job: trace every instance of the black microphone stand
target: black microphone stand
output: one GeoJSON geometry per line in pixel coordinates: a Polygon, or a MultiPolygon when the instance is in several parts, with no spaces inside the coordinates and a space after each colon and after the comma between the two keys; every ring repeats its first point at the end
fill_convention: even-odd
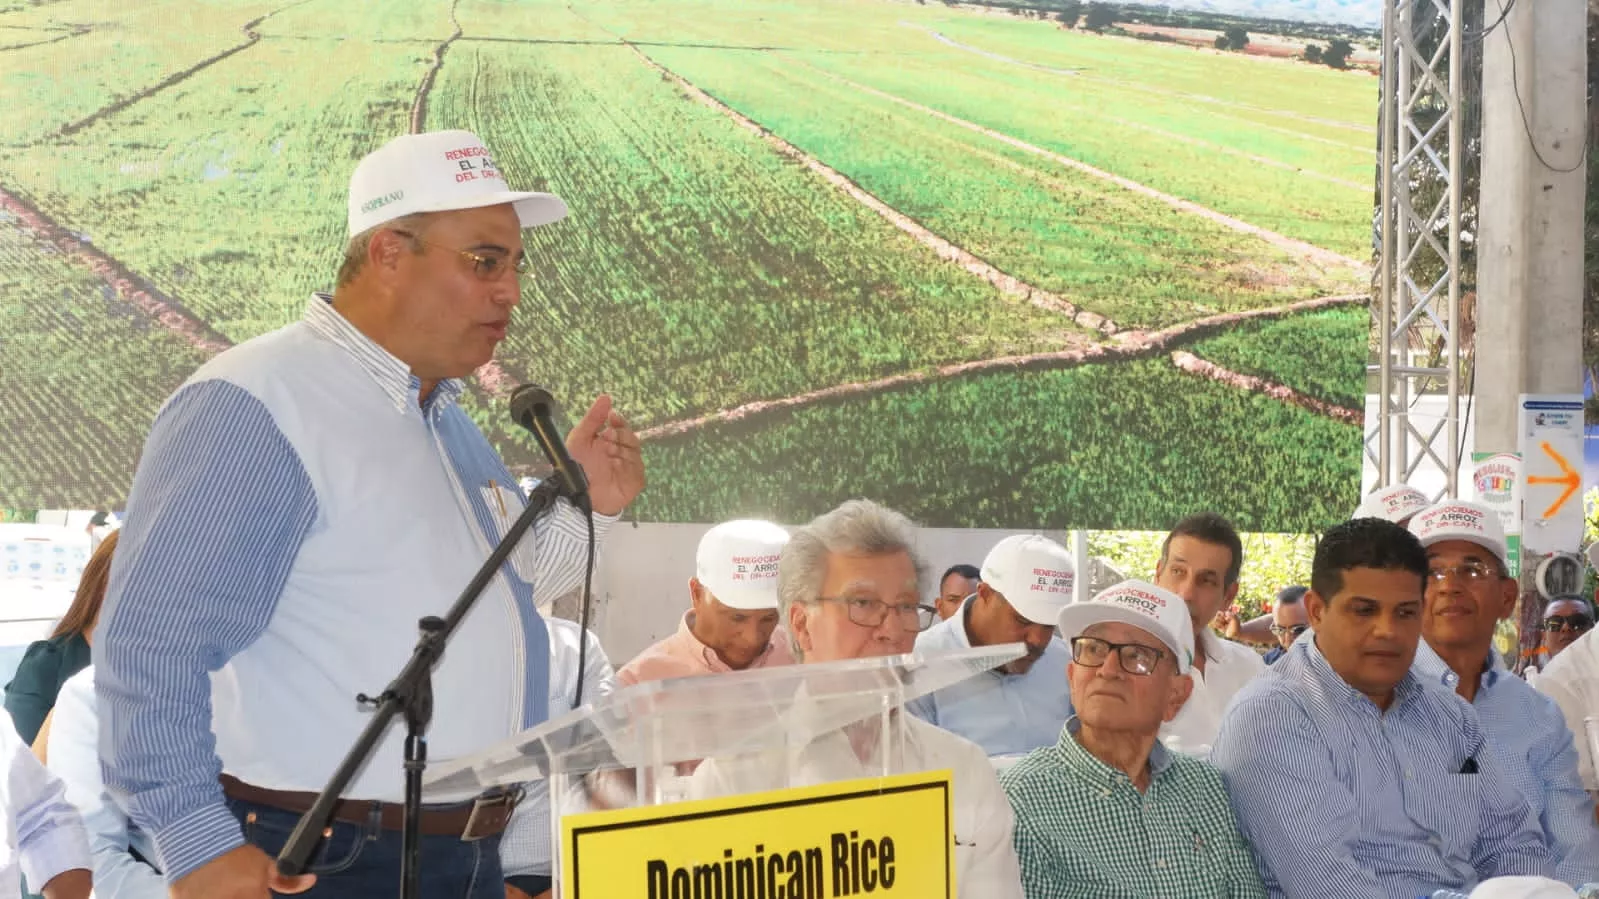
{"type": "MultiPolygon", "coordinates": [[[[404,757],[405,783],[401,899],[419,899],[420,857],[420,821],[422,782],[426,761],[426,734],[433,713],[431,671],[441,656],[450,637],[529,528],[565,495],[556,477],[542,481],[530,494],[525,508],[443,618],[427,616],[418,621],[420,636],[413,654],[397,676],[376,699],[360,694],[357,701],[376,708],[373,716],[309,810],[304,813],[277,858],[277,870],[286,877],[304,874],[344,791],[372,755],[395,715],[404,713],[407,729],[404,757]]],[[[569,498],[584,514],[592,515],[586,494],[569,498]]],[[[592,522],[590,560],[592,565],[592,522]]]]}

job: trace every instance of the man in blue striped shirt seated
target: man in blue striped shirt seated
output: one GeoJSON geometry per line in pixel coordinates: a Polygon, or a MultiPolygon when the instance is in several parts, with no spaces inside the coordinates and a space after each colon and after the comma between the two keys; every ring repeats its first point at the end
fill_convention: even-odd
{"type": "Polygon", "coordinates": [[[1530,805],[1553,852],[1558,879],[1575,886],[1599,880],[1599,829],[1594,820],[1594,804],[1579,780],[1574,738],[1556,704],[1506,668],[1492,644],[1498,620],[1512,615],[1519,595],[1517,580],[1508,576],[1507,543],[1497,514],[1473,502],[1447,501],[1418,512],[1408,525],[1426,549],[1429,564],[1422,641],[1414,668],[1423,679],[1455,692],[1477,712],[1490,749],[1501,763],[1508,778],[1530,805]]]}
{"type": "MultiPolygon", "coordinates": [[[[468,131],[443,131],[398,137],[361,160],[350,181],[346,253],[332,295],[312,295],[301,320],[221,353],[193,374],[158,412],[135,475],[94,652],[105,785],[154,844],[174,899],[268,899],[269,891],[355,899],[394,895],[401,845],[404,727],[397,722],[350,785],[304,877],[283,879],[271,864],[293,827],[370,719],[356,695],[379,693],[414,652],[419,618],[443,614],[525,507],[518,484],[461,403],[466,378],[491,362],[519,301],[527,262],[522,231],[563,218],[567,208],[557,197],[510,190],[485,145],[468,131]]],[[[434,673],[429,755],[438,760],[470,755],[547,718],[549,637],[535,598],[553,599],[583,582],[589,521],[564,500],[524,538],[463,621],[434,673]]],[[[421,893],[429,899],[504,899],[499,844],[511,800],[458,791],[427,795],[419,823],[422,844],[421,893]]],[[[637,437],[603,396],[567,436],[568,449],[587,474],[597,540],[644,485],[637,437]]]]}
{"type": "Polygon", "coordinates": [[[1075,571],[1071,554],[1059,544],[1038,534],[1005,537],[989,552],[982,565],[978,589],[961,604],[955,615],[934,625],[916,640],[916,651],[927,654],[1016,642],[1026,644],[1027,654],[996,669],[912,701],[907,708],[913,715],[977,743],[991,756],[1020,755],[1054,743],[1073,708],[1066,674],[1069,652],[1056,633],[1057,616],[1071,601],[1075,571]]]}
{"type": "Polygon", "coordinates": [[[1211,759],[1223,771],[1241,826],[1253,845],[1270,895],[1295,899],[1415,899],[1441,889],[1467,891],[1484,878],[1508,875],[1553,875],[1553,863],[1538,823],[1487,747],[1476,714],[1455,695],[1423,681],[1410,671],[1421,634],[1424,586],[1429,570],[1425,551],[1415,536],[1392,522],[1366,517],[1330,528],[1317,546],[1306,603],[1315,637],[1296,642],[1284,658],[1239,693],[1224,719],[1211,759]]]}

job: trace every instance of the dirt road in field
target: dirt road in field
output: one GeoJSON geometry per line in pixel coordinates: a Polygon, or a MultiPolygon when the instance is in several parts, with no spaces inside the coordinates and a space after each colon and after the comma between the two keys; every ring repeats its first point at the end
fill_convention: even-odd
{"type": "Polygon", "coordinates": [[[628,45],[644,63],[671,80],[691,99],[726,116],[741,127],[759,136],[778,153],[803,165],[830,185],[844,192],[856,201],[876,213],[943,259],[955,263],[968,272],[986,281],[1001,292],[1060,315],[1081,327],[1109,335],[1120,330],[1119,326],[1108,318],[1084,309],[1067,299],[1003,271],[933,232],[920,223],[889,205],[844,175],[723,103],[651,58],[637,47],[628,45]]]}
{"type": "Polygon", "coordinates": [[[1359,426],[1364,420],[1362,411],[1339,406],[1310,396],[1280,383],[1230,370],[1203,359],[1189,352],[1180,350],[1171,353],[1171,361],[1179,370],[1216,381],[1229,387],[1263,395],[1337,421],[1359,426]]]}
{"type": "Polygon", "coordinates": [[[232,346],[232,342],[197,317],[181,304],[108,254],[81,239],[18,195],[0,187],[0,209],[12,216],[24,232],[56,249],[68,260],[90,270],[113,291],[119,301],[182,339],[191,346],[212,356],[232,346]]]}
{"type": "Polygon", "coordinates": [[[110,103],[80,120],[65,125],[46,139],[69,136],[180,83],[197,74],[257,44],[263,36],[256,29],[266,20],[277,14],[311,1],[307,0],[296,0],[245,23],[241,28],[245,36],[244,41],[170,75],[155,84],[110,103]]]}
{"type": "MultiPolygon", "coordinates": [[[[949,379],[1010,372],[1055,371],[1088,365],[1136,361],[1174,352],[1179,346],[1222,333],[1244,323],[1278,319],[1325,309],[1367,303],[1368,297],[1362,294],[1318,298],[1275,307],[1209,316],[1158,331],[1121,331],[1108,343],[1094,343],[1085,337],[1080,345],[1062,350],[950,364],[930,369],[817,389],[792,396],[751,402],[705,415],[657,425],[639,432],[640,439],[647,441],[681,437],[714,425],[758,419],[826,403],[872,396],[949,379]]],[[[1231,372],[1183,353],[1198,363],[1173,361],[1183,370],[1204,375],[1232,387],[1266,395],[1345,423],[1359,423],[1361,413],[1319,401],[1276,383],[1231,372]]]]}

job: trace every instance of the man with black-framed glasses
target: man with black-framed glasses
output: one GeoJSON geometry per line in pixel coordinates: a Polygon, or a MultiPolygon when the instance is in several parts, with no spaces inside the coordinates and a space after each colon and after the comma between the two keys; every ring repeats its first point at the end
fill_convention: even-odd
{"type": "Polygon", "coordinates": [[[1075,710],[1054,744],[1034,751],[1000,776],[1017,820],[1015,841],[1028,899],[1102,899],[1114,896],[1180,896],[1186,899],[1239,899],[1266,895],[1247,843],[1243,838],[1219,772],[1205,762],[1165,748],[1159,741],[1161,725],[1176,716],[1194,687],[1190,673],[1195,651],[1189,610],[1180,596],[1144,581],[1126,581],[1084,603],[1064,607],[1058,617],[1060,632],[1072,648],[1067,673],[1075,710]]]}
{"type": "Polygon", "coordinates": [[[1454,499],[1417,512],[1408,526],[1426,549],[1429,568],[1422,622],[1422,636],[1413,668],[1424,680],[1456,693],[1477,712],[1490,750],[1499,757],[1503,773],[1528,802],[1556,861],[1556,877],[1575,887],[1599,879],[1599,827],[1594,824],[1594,804],[1580,782],[1574,737],[1557,705],[1507,668],[1492,644],[1497,623],[1513,614],[1520,593],[1516,579],[1508,576],[1507,542],[1497,513],[1475,503],[1454,499]]]}
{"type": "Polygon", "coordinates": [[[1308,615],[1302,600],[1309,587],[1299,585],[1281,588],[1276,595],[1271,615],[1270,631],[1279,644],[1264,656],[1264,661],[1268,666],[1281,658],[1301,635],[1309,629],[1308,615]]]}

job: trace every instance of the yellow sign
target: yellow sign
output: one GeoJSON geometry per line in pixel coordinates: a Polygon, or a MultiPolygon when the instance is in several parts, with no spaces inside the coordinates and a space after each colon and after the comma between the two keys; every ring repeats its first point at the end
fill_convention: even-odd
{"type": "Polygon", "coordinates": [[[913,899],[953,899],[954,887],[951,772],[945,770],[647,807],[565,816],[561,822],[564,857],[561,892],[564,899],[831,899],[861,896],[913,899]]]}

